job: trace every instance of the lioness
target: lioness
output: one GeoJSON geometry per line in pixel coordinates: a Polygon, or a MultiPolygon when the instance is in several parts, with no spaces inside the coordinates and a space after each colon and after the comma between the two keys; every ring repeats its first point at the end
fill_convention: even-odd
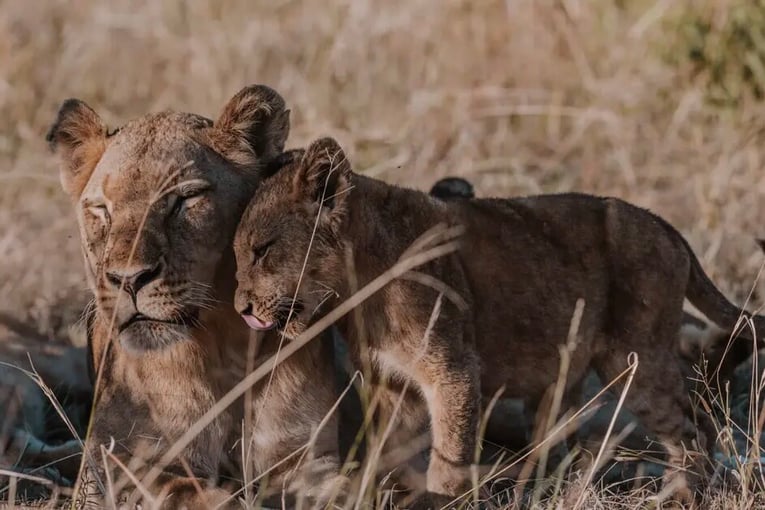
{"type": "MultiPolygon", "coordinates": [[[[676,339],[685,297],[721,327],[732,328],[743,311],[730,303],[710,282],[682,235],[657,216],[619,200],[576,194],[552,195],[525,198],[439,201],[421,192],[400,188],[353,173],[339,145],[331,138],[313,142],[301,159],[263,182],[244,213],[233,244],[237,261],[236,308],[260,329],[276,329],[295,339],[333,303],[320,301],[320,289],[331,288],[339,300],[348,299],[353,280],[361,287],[395,264],[409,246],[430,228],[439,223],[464,226],[460,250],[419,267],[417,271],[447,284],[461,296],[467,306],[445,298],[435,323],[429,323],[440,291],[411,279],[397,279],[360,305],[363,325],[346,318],[338,326],[355,347],[354,357],[368,356],[377,371],[415,382],[427,403],[432,431],[432,448],[427,474],[427,488],[433,503],[442,504],[469,491],[465,468],[473,458],[480,401],[505,387],[505,396],[523,398],[535,406],[558,376],[559,346],[566,339],[578,299],[586,299],[578,330],[578,343],[569,367],[569,387],[575,387],[592,366],[605,381],[616,378],[627,368],[630,352],[638,353],[639,364],[626,404],[667,448],[679,483],[676,494],[686,500],[692,497],[683,468],[688,466],[684,449],[693,447],[696,431],[689,420],[691,411],[677,357],[676,339]],[[355,275],[348,275],[345,252],[350,252],[355,275]],[[368,341],[368,353],[359,350],[358,337],[368,341]]],[[[765,334],[765,317],[755,316],[752,320],[759,335],[765,334]]]]}
{"type": "MultiPolygon", "coordinates": [[[[235,228],[248,199],[269,166],[279,166],[289,129],[289,113],[281,96],[266,86],[256,85],[244,88],[229,101],[216,121],[188,113],[166,112],[144,116],[110,132],[97,114],[81,100],[65,100],[47,137],[59,157],[61,182],[76,208],[89,285],[95,294],[95,308],[89,324],[92,365],[98,369],[95,403],[76,503],[103,506],[103,498],[138,501],[141,491],[118,490],[128,482],[123,470],[132,470],[139,479],[163,453],[251,369],[279,347],[279,335],[255,335],[251,346],[249,331],[231,305],[235,285],[232,241],[235,228]]],[[[268,394],[260,387],[253,388],[250,399],[223,411],[162,474],[154,485],[148,486],[144,505],[164,498],[164,508],[204,508],[232,500],[228,492],[215,487],[221,463],[232,465],[234,479],[257,476],[309,441],[316,431],[315,448],[307,456],[325,481],[337,472],[336,427],[331,416],[323,430],[317,427],[335,401],[332,364],[313,362],[325,357],[318,343],[276,369],[268,394]],[[300,398],[309,383],[316,392],[310,400],[300,398]],[[309,378],[314,376],[326,384],[325,390],[309,378]],[[244,455],[233,448],[242,439],[244,455]],[[242,422],[253,430],[243,436],[242,422]],[[245,421],[245,409],[251,409],[254,415],[245,421]]],[[[269,481],[278,488],[302,478],[294,472],[302,456],[296,455],[269,474],[269,481]]],[[[317,493],[327,488],[316,480],[309,487],[317,493]]]]}

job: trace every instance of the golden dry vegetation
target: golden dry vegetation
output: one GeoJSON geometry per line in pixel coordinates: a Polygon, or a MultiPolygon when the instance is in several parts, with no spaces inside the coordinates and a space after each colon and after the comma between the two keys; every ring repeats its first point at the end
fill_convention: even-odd
{"type": "MultiPolygon", "coordinates": [[[[323,134],[338,138],[358,170],[398,183],[425,189],[442,175],[461,175],[473,181],[480,196],[512,195],[573,190],[614,195],[652,209],[672,222],[689,240],[709,274],[729,297],[741,304],[754,287],[752,308],[763,303],[765,284],[754,282],[764,261],[752,238],[765,236],[765,104],[744,90],[733,105],[708,101],[706,71],[696,72],[680,36],[682,7],[691,4],[710,20],[711,31],[723,30],[733,2],[536,0],[367,0],[93,1],[0,0],[0,310],[35,324],[42,334],[64,340],[88,299],[74,216],[58,183],[57,170],[43,138],[61,100],[72,96],[85,100],[115,127],[132,117],[167,108],[214,116],[227,99],[247,83],[265,83],[280,91],[292,109],[291,146],[299,146],[323,134]]],[[[611,507],[597,496],[591,508],[611,507]]]]}

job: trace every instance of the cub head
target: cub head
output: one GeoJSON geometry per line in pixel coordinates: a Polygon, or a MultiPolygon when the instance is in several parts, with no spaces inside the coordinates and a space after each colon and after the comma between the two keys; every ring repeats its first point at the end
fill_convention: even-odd
{"type": "Polygon", "coordinates": [[[72,98],[63,103],[46,139],[59,157],[61,184],[72,200],[76,210],[89,284],[94,292],[98,313],[116,332],[121,343],[127,350],[142,351],[161,348],[188,337],[191,330],[205,321],[200,317],[223,302],[230,302],[233,293],[234,261],[229,247],[242,210],[269,164],[281,155],[289,129],[289,113],[281,96],[270,88],[258,85],[243,89],[231,99],[215,122],[190,113],[166,112],[144,116],[110,132],[98,114],[83,102],[72,98]]]}
{"type": "Polygon", "coordinates": [[[261,184],[255,193],[240,222],[234,241],[238,283],[234,305],[251,328],[261,330],[276,328],[292,339],[304,331],[323,306],[337,296],[337,291],[343,283],[346,266],[342,231],[348,212],[348,195],[351,190],[352,172],[344,153],[335,140],[327,138],[315,141],[302,153],[296,151],[291,162],[261,184]]]}

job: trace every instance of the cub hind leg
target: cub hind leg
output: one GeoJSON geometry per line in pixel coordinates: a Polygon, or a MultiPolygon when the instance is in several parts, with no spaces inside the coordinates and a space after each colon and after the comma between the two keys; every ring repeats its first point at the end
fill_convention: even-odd
{"type": "MultiPolygon", "coordinates": [[[[644,309],[641,313],[631,314],[623,309],[622,326],[611,341],[605,354],[596,359],[595,368],[604,382],[616,379],[628,368],[628,358],[631,351],[638,355],[638,365],[631,385],[625,397],[625,405],[661,443],[667,451],[669,464],[664,476],[664,484],[671,484],[677,498],[692,504],[698,496],[707,472],[705,454],[709,453],[706,435],[694,426],[694,415],[685,381],[674,344],[681,315],[677,308],[657,305],[653,314],[644,309]]],[[[617,390],[622,388],[626,378],[622,377],[617,390]]]]}

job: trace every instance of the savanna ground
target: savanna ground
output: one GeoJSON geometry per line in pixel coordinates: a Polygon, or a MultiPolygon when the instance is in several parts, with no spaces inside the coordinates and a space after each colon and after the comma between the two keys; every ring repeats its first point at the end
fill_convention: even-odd
{"type": "MultiPolygon", "coordinates": [[[[392,182],[425,189],[442,176],[457,175],[471,179],[479,196],[514,195],[572,190],[617,196],[660,213],[683,232],[716,284],[737,304],[750,297],[750,310],[763,303],[765,285],[755,281],[764,261],[752,238],[765,236],[765,42],[765,3],[757,1],[710,1],[640,0],[624,1],[544,0],[470,1],[404,0],[210,1],[180,2],[0,0],[0,311],[33,326],[41,341],[66,346],[83,342],[74,325],[88,299],[73,213],[58,183],[57,171],[43,138],[61,100],[75,96],[89,103],[113,126],[146,112],[169,108],[214,116],[227,99],[247,83],[266,83],[281,92],[292,111],[291,147],[324,135],[337,137],[358,170],[392,182]]],[[[611,497],[594,490],[584,502],[590,508],[645,505],[643,495],[611,497]]],[[[737,492],[710,499],[709,505],[748,505],[737,492]]]]}

